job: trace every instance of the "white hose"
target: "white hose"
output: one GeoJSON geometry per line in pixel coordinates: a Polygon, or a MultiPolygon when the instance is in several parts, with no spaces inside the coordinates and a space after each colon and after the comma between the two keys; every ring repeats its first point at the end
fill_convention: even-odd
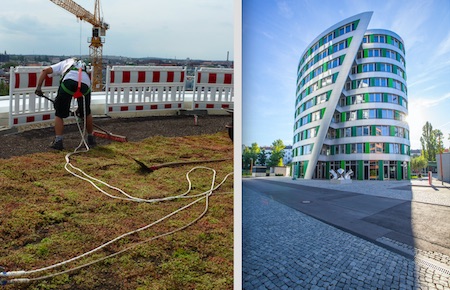
{"type": "Polygon", "coordinates": [[[84,125],[82,131],[77,118],[77,125],[82,137],[79,146],[72,152],[65,155],[65,169],[74,176],[90,183],[99,191],[111,198],[130,201],[152,203],[182,198],[197,198],[192,202],[145,226],[118,236],[115,238],[89,251],[82,254],[58,263],[45,267],[27,271],[23,270],[4,272],[0,272],[0,277],[15,277],[26,276],[56,268],[67,264],[88,256],[121,239],[130,235],[140,232],[160,223],[169,218],[203,200],[205,200],[205,207],[202,213],[186,224],[173,230],[153,237],[136,243],[115,253],[81,265],[56,273],[33,278],[22,278],[9,280],[8,283],[29,283],[27,282],[46,279],[83,268],[125,252],[136,247],[141,244],[172,234],[185,229],[196,222],[205,215],[209,207],[209,198],[215,190],[219,188],[228,178],[232,173],[227,174],[221,182],[215,186],[216,177],[217,173],[214,169],[202,166],[197,166],[193,168],[186,173],[186,178],[189,185],[187,191],[179,195],[161,198],[149,199],[144,199],[135,197],[116,187],[112,186],[105,182],[91,176],[87,174],[82,170],[74,166],[70,161],[70,157],[75,154],[89,151],[89,147],[85,140],[86,124],[86,105],[84,102],[84,125]],[[199,194],[188,196],[192,188],[192,183],[189,176],[190,172],[200,169],[212,171],[211,185],[210,189],[199,194]],[[95,182],[101,183],[111,189],[118,191],[126,197],[122,197],[113,195],[100,188],[95,182]],[[84,146],[87,150],[79,151],[79,149],[84,146]]]}

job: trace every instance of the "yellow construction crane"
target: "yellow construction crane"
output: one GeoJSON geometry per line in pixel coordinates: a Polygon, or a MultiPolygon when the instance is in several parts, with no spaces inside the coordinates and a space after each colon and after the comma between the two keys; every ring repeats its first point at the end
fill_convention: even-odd
{"type": "Polygon", "coordinates": [[[91,13],[72,0],[49,0],[73,14],[79,19],[88,22],[93,25],[92,36],[88,41],[90,44],[90,54],[91,64],[93,69],[92,74],[92,91],[102,91],[102,86],[103,75],[102,70],[102,50],[104,41],[104,37],[107,29],[109,29],[109,25],[105,23],[100,15],[100,0],[95,0],[94,14],[91,13]]]}

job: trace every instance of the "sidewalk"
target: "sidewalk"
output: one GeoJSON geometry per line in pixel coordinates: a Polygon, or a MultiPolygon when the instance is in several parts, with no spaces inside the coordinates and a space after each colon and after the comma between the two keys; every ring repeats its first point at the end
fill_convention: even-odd
{"type": "MultiPolygon", "coordinates": [[[[243,215],[243,260],[243,289],[418,289],[448,289],[450,285],[450,273],[444,273],[426,264],[421,260],[413,260],[379,246],[371,242],[329,225],[274,200],[270,195],[277,194],[283,197],[296,188],[290,187],[285,189],[280,185],[269,185],[265,182],[258,187],[248,186],[260,177],[251,180],[243,179],[242,209],[243,215]]],[[[289,178],[276,177],[271,179],[288,183],[301,183],[308,186],[317,186],[348,191],[353,190],[379,196],[383,190],[379,188],[380,184],[386,187],[390,193],[401,197],[413,199],[421,194],[415,192],[416,187],[421,188],[420,183],[414,186],[409,182],[382,182],[370,181],[354,182],[349,188],[342,189],[343,185],[331,184],[327,181],[293,180],[289,178]]],[[[439,190],[442,195],[435,199],[441,202],[450,191],[439,190]]]]}
{"type": "MultiPolygon", "coordinates": [[[[450,184],[445,182],[443,183],[437,179],[433,179],[432,186],[429,185],[428,179],[417,180],[417,179],[412,180],[390,181],[366,180],[352,180],[352,183],[348,184],[334,184],[327,180],[320,180],[312,179],[308,180],[302,179],[296,179],[294,180],[290,177],[259,177],[255,179],[264,179],[315,187],[322,188],[340,190],[376,196],[394,198],[403,200],[433,204],[437,205],[450,206],[450,184]]],[[[248,178],[252,179],[256,178],[248,178]]]]}

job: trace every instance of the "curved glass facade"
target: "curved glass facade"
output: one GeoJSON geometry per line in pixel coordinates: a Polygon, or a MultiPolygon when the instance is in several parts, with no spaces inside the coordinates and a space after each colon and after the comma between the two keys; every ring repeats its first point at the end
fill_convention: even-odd
{"type": "Polygon", "coordinates": [[[373,12],[366,12],[354,16],[340,22],[326,30],[311,43],[301,57],[298,65],[293,148],[293,156],[294,176],[304,178],[330,178],[329,170],[342,168],[347,171],[351,169],[354,173],[353,179],[366,180],[373,179],[382,180],[393,179],[398,180],[410,178],[410,152],[409,129],[406,119],[408,112],[408,99],[407,94],[404,41],[394,32],[381,29],[367,30],[373,12]]]}

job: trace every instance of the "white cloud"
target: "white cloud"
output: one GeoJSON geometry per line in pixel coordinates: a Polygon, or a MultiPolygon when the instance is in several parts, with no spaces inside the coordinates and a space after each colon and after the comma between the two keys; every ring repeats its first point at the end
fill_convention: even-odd
{"type": "Polygon", "coordinates": [[[437,98],[420,98],[416,99],[413,101],[411,101],[411,105],[413,105],[422,109],[424,108],[428,108],[436,106],[449,99],[450,99],[450,93],[449,93],[437,98]]]}
{"type": "Polygon", "coordinates": [[[436,57],[441,56],[450,52],[450,31],[445,38],[443,38],[442,42],[439,44],[436,50],[436,57]]]}

